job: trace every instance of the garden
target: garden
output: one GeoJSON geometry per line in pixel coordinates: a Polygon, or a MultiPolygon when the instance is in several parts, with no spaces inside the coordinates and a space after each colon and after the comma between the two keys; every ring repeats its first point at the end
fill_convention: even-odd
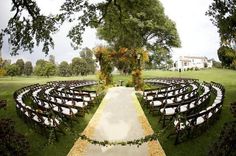
{"type": "MultiPolygon", "coordinates": [[[[63,155],[155,155],[159,156],[166,155],[170,156],[187,155],[197,155],[222,156],[235,155],[236,151],[235,121],[236,103],[235,97],[236,89],[236,70],[235,1],[230,0],[224,1],[213,0],[204,13],[217,28],[219,36],[218,50],[213,51],[217,53],[219,61],[205,57],[199,57],[181,56],[179,61],[174,62],[172,58],[173,49],[181,48],[182,43],[176,23],[167,16],[160,0],[134,1],[108,0],[100,2],[90,2],[86,0],[69,0],[63,1],[56,12],[45,13],[38,0],[11,0],[11,13],[6,27],[0,30],[0,155],[63,155]],[[55,34],[66,25],[72,26],[67,35],[70,39],[70,45],[77,54],[72,56],[70,52],[54,56],[51,50],[58,44],[55,34]],[[86,29],[96,30],[96,35],[99,40],[104,42],[91,48],[81,47],[86,29]],[[36,57],[31,60],[27,60],[23,51],[26,51],[36,57]],[[2,49],[5,57],[6,45],[11,56],[7,59],[2,57],[2,49]],[[37,52],[39,48],[45,56],[39,57],[37,52]]],[[[66,47],[65,40],[62,44],[66,47]]]]}
{"type": "MultiPolygon", "coordinates": [[[[39,82],[43,84],[49,81],[58,80],[68,80],[79,79],[83,80],[90,79],[97,80],[96,76],[90,75],[92,76],[78,77],[71,77],[67,78],[59,77],[44,78],[30,77],[16,77],[12,79],[10,78],[1,78],[1,97],[7,100],[7,108],[1,110],[1,118],[11,118],[15,123],[15,130],[20,133],[25,135],[29,143],[30,149],[29,155],[52,155],[50,154],[65,155],[68,153],[74,142],[86,126],[97,108],[99,103],[98,103],[83,117],[78,117],[78,121],[73,122],[73,126],[64,130],[66,135],[59,134],[58,141],[52,140],[49,138],[41,135],[32,127],[27,124],[17,115],[16,108],[16,104],[12,96],[15,91],[23,87],[39,82]]],[[[179,72],[161,71],[144,71],[144,78],[167,77],[191,78],[198,79],[201,81],[205,81],[209,82],[213,81],[222,84],[225,88],[226,92],[221,114],[219,119],[204,132],[195,138],[189,139],[177,145],[174,144],[175,140],[175,137],[167,137],[172,131],[170,128],[162,134],[157,137],[167,155],[185,155],[191,151],[194,155],[206,155],[215,142],[216,142],[225,123],[233,121],[233,116],[230,111],[230,103],[236,100],[234,98],[236,80],[234,80],[235,72],[231,70],[217,69],[209,69],[211,70],[191,71],[187,71],[180,74],[179,72]],[[224,75],[223,79],[220,73],[224,75]]],[[[146,107],[142,107],[154,131],[158,133],[159,131],[163,129],[162,124],[158,122],[160,116],[156,115],[152,115],[146,107]]],[[[114,82],[119,82],[119,80],[123,80],[125,85],[131,78],[130,76],[114,75],[114,82]]]]}

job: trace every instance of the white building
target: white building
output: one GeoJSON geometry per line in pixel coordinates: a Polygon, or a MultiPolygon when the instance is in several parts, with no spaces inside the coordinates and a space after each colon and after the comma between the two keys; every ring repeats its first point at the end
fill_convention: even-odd
{"type": "Polygon", "coordinates": [[[213,63],[212,64],[212,60],[208,60],[207,57],[203,57],[187,56],[180,56],[178,60],[176,61],[174,66],[174,70],[179,70],[179,69],[183,70],[194,69],[199,68],[197,69],[207,68],[211,68],[213,63]]]}

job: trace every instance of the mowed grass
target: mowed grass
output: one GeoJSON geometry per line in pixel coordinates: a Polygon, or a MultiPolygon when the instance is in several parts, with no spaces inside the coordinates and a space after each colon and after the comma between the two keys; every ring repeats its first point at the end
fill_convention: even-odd
{"type": "MultiPolygon", "coordinates": [[[[209,82],[212,81],[220,83],[224,85],[226,90],[225,99],[223,105],[223,107],[220,118],[216,123],[211,126],[203,133],[199,136],[193,139],[188,140],[178,145],[174,145],[175,136],[168,138],[167,137],[171,131],[166,131],[166,133],[160,135],[159,140],[162,146],[165,151],[167,156],[189,156],[187,155],[196,156],[200,156],[207,155],[208,150],[212,145],[218,138],[224,124],[226,122],[234,120],[232,115],[230,111],[230,103],[236,100],[236,71],[229,70],[223,69],[211,69],[209,70],[193,71],[189,71],[178,73],[180,72],[162,71],[148,71],[144,72],[144,77],[180,77],[195,78],[201,81],[205,81],[209,82]]],[[[158,121],[160,117],[150,115],[145,108],[144,110],[153,129],[157,132],[162,129],[162,125],[158,121]]]]}
{"type": "Polygon", "coordinates": [[[77,122],[73,122],[73,127],[70,129],[64,129],[66,135],[60,134],[59,132],[59,141],[49,145],[49,141],[46,137],[39,134],[32,128],[26,124],[24,122],[21,118],[19,118],[16,112],[15,103],[13,96],[14,91],[28,85],[38,83],[42,84],[49,81],[66,80],[76,80],[81,79],[79,80],[90,79],[96,79],[95,75],[90,76],[78,77],[51,77],[47,78],[43,77],[14,77],[12,78],[8,77],[0,78],[0,99],[7,99],[7,106],[6,110],[2,109],[0,111],[0,118],[11,118],[15,123],[15,127],[16,131],[21,133],[25,135],[30,143],[30,147],[31,146],[29,155],[36,156],[63,156],[67,155],[73,144],[78,137],[78,134],[82,132],[87,125],[90,120],[97,109],[98,105],[96,105],[93,109],[89,111],[89,114],[87,114],[83,117],[79,117],[77,122]]]}
{"type": "MultiPolygon", "coordinates": [[[[198,137],[185,142],[176,146],[174,144],[174,137],[168,138],[165,137],[169,134],[167,133],[159,136],[159,140],[167,155],[167,156],[194,155],[192,156],[206,155],[209,148],[212,144],[218,137],[222,127],[224,123],[233,120],[233,118],[229,110],[230,104],[231,102],[236,101],[236,71],[220,69],[209,69],[211,70],[189,71],[184,72],[160,71],[144,71],[143,74],[144,78],[159,77],[182,77],[195,78],[200,80],[209,82],[212,81],[218,82],[224,85],[226,89],[226,93],[225,100],[220,120],[218,121],[205,132],[198,137]]],[[[44,155],[48,156],[55,155],[63,156],[67,154],[75,141],[78,133],[82,132],[96,110],[96,107],[88,114],[83,118],[79,118],[79,121],[73,125],[72,131],[68,130],[66,135],[59,135],[59,141],[51,145],[47,144],[48,140],[44,137],[40,135],[24,123],[22,119],[17,116],[15,107],[15,103],[12,96],[13,96],[14,91],[24,86],[37,83],[45,83],[49,81],[66,80],[91,79],[97,80],[97,76],[93,75],[89,76],[81,77],[51,77],[47,78],[43,77],[16,77],[12,78],[8,77],[0,78],[0,99],[6,99],[8,103],[6,110],[0,110],[0,118],[6,117],[10,118],[14,120],[16,124],[15,126],[17,131],[23,133],[27,137],[29,141],[31,146],[31,150],[29,155],[39,156],[44,155]]],[[[159,131],[161,127],[160,123],[158,123],[158,117],[150,115],[144,108],[144,110],[154,131],[159,131]]],[[[125,76],[117,74],[114,74],[114,82],[119,84],[119,80],[123,80],[125,84],[126,83],[131,80],[131,76],[125,76]]]]}

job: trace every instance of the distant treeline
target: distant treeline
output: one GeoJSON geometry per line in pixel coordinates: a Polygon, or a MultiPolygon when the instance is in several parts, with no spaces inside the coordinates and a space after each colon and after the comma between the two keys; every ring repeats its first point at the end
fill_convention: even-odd
{"type": "Polygon", "coordinates": [[[93,53],[90,49],[86,48],[80,52],[80,57],[74,57],[71,62],[71,63],[66,62],[68,61],[63,61],[59,64],[58,65],[55,61],[55,56],[51,55],[49,56],[49,60],[40,59],[36,61],[36,64],[33,68],[32,62],[30,61],[23,62],[25,61],[22,59],[18,59],[15,63],[11,63],[11,61],[0,58],[0,76],[29,76],[33,75],[38,76],[47,76],[45,77],[54,76],[74,76],[83,75],[94,74],[96,69],[96,66],[94,57],[93,53]]]}

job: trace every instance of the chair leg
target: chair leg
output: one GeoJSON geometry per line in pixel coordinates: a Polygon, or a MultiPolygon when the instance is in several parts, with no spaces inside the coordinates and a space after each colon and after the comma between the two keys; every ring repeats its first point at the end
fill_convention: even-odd
{"type": "Polygon", "coordinates": [[[163,119],[163,123],[162,127],[165,127],[165,122],[166,118],[164,114],[163,119]]]}
{"type": "Polygon", "coordinates": [[[175,145],[179,144],[179,138],[180,132],[178,131],[176,135],[175,144],[174,142],[175,145]]]}

